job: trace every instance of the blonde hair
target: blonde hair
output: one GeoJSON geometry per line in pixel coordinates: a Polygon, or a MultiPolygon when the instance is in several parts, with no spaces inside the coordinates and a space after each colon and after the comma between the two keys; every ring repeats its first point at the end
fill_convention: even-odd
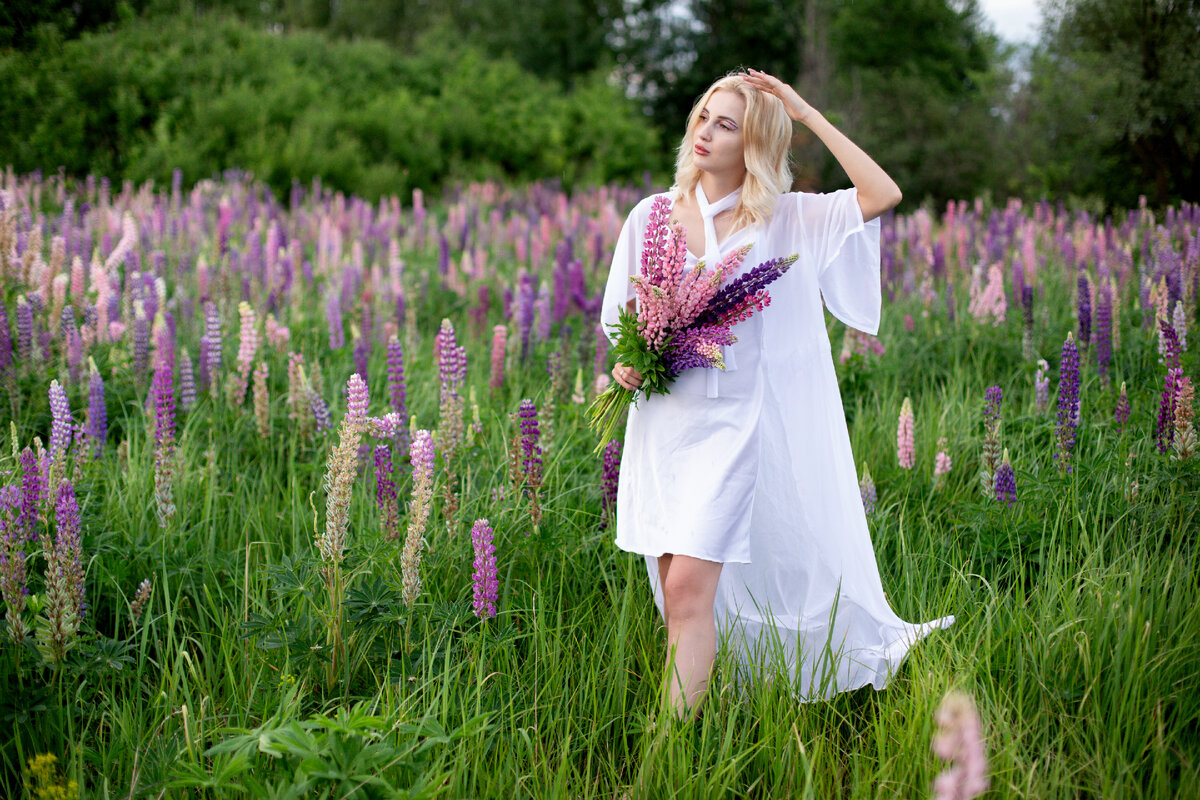
{"type": "Polygon", "coordinates": [[[738,202],[733,209],[733,229],[761,224],[772,217],[779,195],[791,189],[792,175],[788,159],[792,123],[780,99],[755,89],[741,74],[732,73],[715,81],[694,106],[688,117],[686,130],[677,155],[673,192],[676,199],[693,193],[700,178],[700,170],[694,163],[693,144],[700,114],[716,91],[723,90],[738,94],[745,102],[745,113],[742,127],[745,165],[747,170],[738,202]]]}

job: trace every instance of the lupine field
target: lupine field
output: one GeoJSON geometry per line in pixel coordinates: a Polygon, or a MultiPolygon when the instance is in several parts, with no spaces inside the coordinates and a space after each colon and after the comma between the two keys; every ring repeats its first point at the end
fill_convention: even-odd
{"type": "Polygon", "coordinates": [[[1100,220],[1063,206],[965,202],[883,219],[884,322],[878,338],[856,333],[826,317],[880,569],[891,604],[907,620],[958,617],[918,646],[884,692],[866,688],[808,705],[793,701],[784,681],[741,684],[720,658],[703,714],[691,725],[670,725],[656,713],[665,638],[640,559],[615,549],[610,528],[621,443],[598,454],[584,414],[612,368],[596,320],[610,253],[628,208],[653,187],[607,187],[566,195],[550,184],[516,188],[490,183],[372,203],[305,185],[279,200],[244,175],[168,188],[7,174],[0,185],[0,546],[5,627],[0,642],[0,795],[15,797],[307,797],[820,798],[929,797],[946,768],[944,697],[979,719],[969,766],[986,769],[987,797],[1200,797],[1200,581],[1196,550],[1200,470],[1194,419],[1200,208],[1135,209],[1100,220]]]}

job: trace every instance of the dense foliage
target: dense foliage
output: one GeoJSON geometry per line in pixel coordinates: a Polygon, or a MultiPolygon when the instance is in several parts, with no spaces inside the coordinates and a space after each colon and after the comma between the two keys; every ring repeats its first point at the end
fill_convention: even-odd
{"type": "Polygon", "coordinates": [[[379,42],[338,42],[321,33],[274,34],[234,21],[174,17],[132,22],[106,34],[90,34],[49,49],[0,54],[0,119],[0,158],[24,172],[54,164],[72,174],[116,174],[130,179],[168,181],[177,168],[189,184],[233,167],[249,170],[284,197],[296,180],[307,183],[317,176],[329,187],[371,197],[441,185],[444,181],[499,176],[528,180],[555,177],[567,184],[639,177],[661,157],[656,134],[599,75],[582,78],[569,93],[522,70],[513,61],[485,58],[478,50],[432,43],[405,56],[379,42]]]}

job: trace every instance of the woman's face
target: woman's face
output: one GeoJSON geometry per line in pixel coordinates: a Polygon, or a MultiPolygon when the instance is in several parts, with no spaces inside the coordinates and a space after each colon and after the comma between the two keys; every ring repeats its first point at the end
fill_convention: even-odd
{"type": "Polygon", "coordinates": [[[731,91],[717,90],[711,94],[697,119],[693,137],[693,161],[698,168],[708,173],[745,172],[743,135],[743,124],[745,112],[745,102],[739,94],[731,91]]]}

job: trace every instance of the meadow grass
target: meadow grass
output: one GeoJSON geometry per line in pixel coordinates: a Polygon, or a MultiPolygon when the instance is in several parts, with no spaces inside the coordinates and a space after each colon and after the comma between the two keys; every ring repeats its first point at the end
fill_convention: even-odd
{"type": "MultiPolygon", "coordinates": [[[[544,366],[552,350],[591,381],[590,322],[573,316],[521,361],[511,350],[505,387],[488,392],[488,326],[468,325],[464,295],[438,286],[435,243],[410,251],[406,279],[417,334],[405,343],[409,409],[421,429],[437,427],[438,391],[432,338],[441,317],[452,318],[468,351],[468,385],[476,388],[483,430],[457,459],[459,510],[451,521],[444,514],[441,471],[421,569],[423,592],[411,608],[401,601],[400,543],[383,539],[367,463],[354,487],[340,618],[333,621],[314,543],[324,516],[323,474],[337,432],[307,438],[287,416],[284,352],[267,348],[272,374],[269,437],[258,435],[252,411],[204,394],[179,420],[174,520],[161,528],[155,506],[153,413],[145,411],[150,380],[131,374],[126,341],[104,353],[111,425],[104,455],[78,466],[89,611],[79,644],[58,669],[6,641],[0,652],[4,736],[0,738],[0,795],[33,796],[27,765],[35,754],[52,753],[85,797],[270,796],[274,797],[857,798],[926,796],[941,765],[930,752],[934,709],[951,688],[972,694],[983,720],[992,798],[1200,797],[1200,568],[1195,555],[1200,466],[1157,453],[1151,437],[1164,370],[1131,288],[1126,294],[1112,384],[1103,385],[1090,358],[1083,359],[1081,424],[1071,474],[1054,465],[1054,408],[1036,409],[1032,363],[1022,357],[1020,314],[994,327],[899,291],[885,301],[882,356],[857,356],[838,366],[856,462],[869,465],[880,495],[869,522],[887,598],[903,619],[958,618],[917,645],[885,691],[863,688],[821,702],[797,703],[784,681],[741,682],[727,654],[721,654],[701,717],[681,726],[656,713],[666,640],[641,559],[618,550],[601,524],[600,462],[580,404],[552,391],[544,366]],[[542,413],[545,472],[537,526],[507,473],[513,414],[521,398],[533,398],[542,413]],[[1003,388],[1003,438],[1017,474],[1018,501],[1010,508],[981,491],[978,479],[984,389],[1003,388]],[[471,521],[486,516],[495,529],[500,583],[499,616],[480,621],[471,614],[471,521]],[[905,395],[915,403],[917,467],[905,471],[896,462],[896,418],[905,395]],[[1121,432],[1111,418],[1120,381],[1128,382],[1134,414],[1121,432]],[[154,587],[149,606],[135,622],[129,609],[135,587],[148,576],[154,587]],[[943,436],[954,467],[935,487],[932,459],[943,436]],[[345,636],[336,659],[329,632],[335,623],[345,636]]],[[[336,426],[345,406],[341,385],[354,368],[349,346],[330,351],[313,290],[290,319],[293,348],[319,359],[336,426]]],[[[19,366],[6,406],[20,447],[50,431],[46,385],[64,372],[61,359],[19,366]]],[[[1057,351],[1074,322],[1072,280],[1043,265],[1034,339],[1057,381],[1057,351]]],[[[375,346],[369,362],[373,414],[385,411],[383,347],[375,346]]],[[[195,347],[196,322],[180,319],[180,344],[195,347]]],[[[1184,373],[1198,376],[1195,350],[1183,354],[1184,373]]],[[[843,327],[828,319],[836,355],[843,327]]],[[[516,269],[494,265],[497,287],[516,269]]],[[[226,364],[232,363],[232,326],[227,324],[226,364]]],[[[3,292],[10,309],[23,286],[3,292]]],[[[0,469],[16,468],[6,451],[0,469]]]]}

